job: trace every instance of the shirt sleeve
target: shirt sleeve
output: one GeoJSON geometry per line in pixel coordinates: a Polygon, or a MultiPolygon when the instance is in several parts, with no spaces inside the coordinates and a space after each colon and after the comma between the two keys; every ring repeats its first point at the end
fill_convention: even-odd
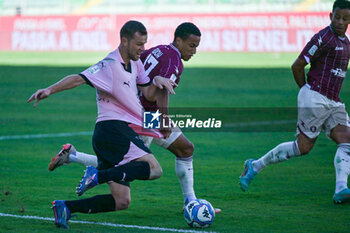
{"type": "Polygon", "coordinates": [[[306,45],[303,49],[299,56],[299,59],[305,60],[308,64],[309,63],[313,61],[316,60],[321,56],[323,52],[325,47],[325,43],[322,38],[322,34],[321,36],[319,32],[318,34],[314,35],[311,39],[306,45]]]}
{"type": "Polygon", "coordinates": [[[140,59],[137,62],[137,67],[138,71],[136,83],[138,84],[136,85],[145,86],[150,85],[151,82],[150,79],[146,73],[143,65],[140,59]]]}
{"type": "Polygon", "coordinates": [[[93,87],[94,87],[99,90],[101,90],[105,92],[110,93],[112,92],[113,82],[113,75],[111,71],[111,69],[109,65],[109,62],[103,60],[81,72],[80,74],[86,77],[93,87]]]}

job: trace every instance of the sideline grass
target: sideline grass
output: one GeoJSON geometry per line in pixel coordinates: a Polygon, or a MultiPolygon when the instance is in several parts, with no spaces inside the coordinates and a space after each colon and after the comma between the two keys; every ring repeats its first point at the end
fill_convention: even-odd
{"type": "MultiPolygon", "coordinates": [[[[260,156],[281,142],[293,140],[293,132],[226,132],[208,133],[188,132],[184,133],[194,144],[196,148],[194,164],[195,168],[195,188],[197,196],[208,200],[215,206],[222,208],[223,212],[216,216],[215,222],[208,230],[219,232],[349,232],[348,215],[350,205],[336,206],[331,201],[334,189],[334,176],[333,159],[336,147],[321,134],[312,152],[307,156],[266,168],[253,182],[247,193],[243,193],[238,187],[238,177],[242,171],[244,159],[260,156]]],[[[105,55],[96,55],[91,62],[86,60],[87,53],[72,54],[54,53],[50,54],[24,53],[7,54],[0,52],[0,136],[28,134],[92,131],[96,114],[95,91],[87,86],[56,94],[38,105],[34,110],[30,104],[25,103],[28,97],[37,89],[51,84],[67,74],[79,72],[105,55]]],[[[176,96],[171,97],[171,105],[179,107],[296,107],[297,89],[290,72],[289,67],[297,55],[293,54],[281,55],[278,61],[271,59],[271,55],[255,54],[219,54],[210,53],[196,55],[186,66],[180,85],[176,90],[176,96]],[[259,60],[266,68],[258,66],[259,60]],[[237,61],[237,66],[231,65],[237,61]]],[[[77,199],[74,190],[83,172],[83,167],[74,163],[50,173],[47,169],[50,158],[55,155],[62,144],[70,141],[81,151],[92,153],[90,136],[66,137],[0,141],[0,213],[53,217],[49,202],[55,199],[77,199]]],[[[188,229],[181,213],[182,205],[181,191],[174,170],[174,156],[165,150],[152,145],[152,150],[163,167],[164,174],[161,179],[147,182],[137,181],[132,183],[132,204],[127,211],[99,214],[78,214],[78,220],[119,223],[183,229],[188,229]]],[[[49,222],[0,217],[0,232],[62,232],[49,222]]],[[[72,223],[70,232],[146,232],[133,229],[129,230],[72,223]]],[[[109,192],[107,186],[102,185],[87,192],[82,198],[109,192]]],[[[347,77],[342,92],[343,101],[350,105],[350,85],[347,77]]]]}

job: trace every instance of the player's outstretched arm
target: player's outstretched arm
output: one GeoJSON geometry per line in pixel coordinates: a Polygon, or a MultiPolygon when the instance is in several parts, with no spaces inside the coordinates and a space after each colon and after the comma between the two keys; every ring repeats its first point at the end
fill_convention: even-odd
{"type": "Polygon", "coordinates": [[[157,89],[158,88],[162,90],[166,90],[171,94],[175,94],[173,86],[177,86],[177,84],[173,81],[169,79],[161,77],[162,76],[155,76],[153,80],[151,85],[144,87],[139,87],[139,88],[144,96],[148,101],[154,102],[156,101],[156,97],[157,89]]]}
{"type": "Polygon", "coordinates": [[[299,88],[303,87],[306,83],[305,78],[305,67],[308,63],[304,60],[299,58],[297,58],[293,64],[291,68],[292,68],[292,70],[295,81],[299,87],[299,88]]]}
{"type": "Polygon", "coordinates": [[[42,100],[53,94],[64,90],[71,89],[86,83],[86,82],[81,76],[74,74],[76,75],[71,75],[67,76],[56,83],[44,89],[40,89],[38,90],[33,94],[31,96],[27,101],[27,103],[32,102],[30,101],[36,100],[36,101],[32,107],[36,107],[40,100],[42,100]]]}

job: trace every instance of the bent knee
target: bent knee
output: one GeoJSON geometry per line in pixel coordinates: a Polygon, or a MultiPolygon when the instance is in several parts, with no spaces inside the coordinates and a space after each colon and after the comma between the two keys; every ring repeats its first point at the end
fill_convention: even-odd
{"type": "Polygon", "coordinates": [[[184,152],[185,157],[188,157],[193,155],[194,151],[195,147],[194,149],[194,145],[191,141],[186,148],[186,150],[184,152]]]}
{"type": "Polygon", "coordinates": [[[350,134],[343,134],[345,135],[338,135],[340,136],[336,135],[338,136],[336,137],[331,138],[338,144],[345,143],[350,143],[350,134]]]}
{"type": "Polygon", "coordinates": [[[177,153],[177,157],[181,157],[183,158],[192,156],[194,152],[194,147],[193,143],[189,142],[187,143],[186,144],[186,145],[181,148],[180,147],[177,153]]]}
{"type": "Polygon", "coordinates": [[[116,204],[116,210],[124,210],[128,208],[130,204],[131,200],[128,198],[124,198],[122,199],[118,199],[115,204],[116,204]]]}
{"type": "Polygon", "coordinates": [[[307,143],[299,145],[299,150],[302,156],[303,155],[307,155],[312,149],[314,144],[312,143],[307,143]]]}
{"type": "Polygon", "coordinates": [[[150,172],[149,180],[152,180],[157,179],[161,177],[163,173],[162,168],[159,166],[155,166],[157,167],[152,168],[150,172]]]}
{"type": "Polygon", "coordinates": [[[300,152],[301,155],[305,155],[309,153],[313,147],[317,139],[318,138],[312,138],[314,139],[309,138],[302,134],[299,134],[297,140],[298,148],[300,152]]]}
{"type": "Polygon", "coordinates": [[[160,167],[157,167],[156,171],[155,169],[155,174],[154,175],[155,179],[157,179],[161,177],[163,173],[162,167],[158,166],[160,167]]]}

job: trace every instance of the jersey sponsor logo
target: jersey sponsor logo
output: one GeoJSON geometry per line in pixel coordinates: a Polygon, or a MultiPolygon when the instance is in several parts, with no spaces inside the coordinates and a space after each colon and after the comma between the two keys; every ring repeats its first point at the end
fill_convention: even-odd
{"type": "Polygon", "coordinates": [[[343,69],[337,68],[335,69],[331,69],[330,73],[331,72],[334,76],[342,77],[340,78],[345,78],[346,74],[346,71],[341,70],[343,69]]]}
{"type": "Polygon", "coordinates": [[[318,39],[319,47],[322,43],[323,42],[321,37],[319,37],[318,39]]]}
{"type": "Polygon", "coordinates": [[[317,45],[313,45],[309,50],[308,52],[312,57],[314,55],[318,48],[318,46],[317,45]]]}
{"type": "MultiPolygon", "coordinates": [[[[98,96],[97,101],[97,102],[101,102],[108,103],[111,101],[107,98],[98,96]]],[[[97,92],[100,94],[101,94],[101,91],[98,90],[97,92]]]]}
{"type": "Polygon", "coordinates": [[[336,51],[340,50],[344,50],[344,48],[342,47],[336,47],[335,49],[336,51]]]}
{"type": "Polygon", "coordinates": [[[177,79],[177,78],[175,74],[172,74],[170,78],[170,81],[171,79],[174,83],[177,79]]]}
{"type": "Polygon", "coordinates": [[[144,112],[143,117],[143,128],[148,129],[160,129],[161,125],[161,123],[160,118],[161,114],[158,109],[156,112],[144,112]]]}

